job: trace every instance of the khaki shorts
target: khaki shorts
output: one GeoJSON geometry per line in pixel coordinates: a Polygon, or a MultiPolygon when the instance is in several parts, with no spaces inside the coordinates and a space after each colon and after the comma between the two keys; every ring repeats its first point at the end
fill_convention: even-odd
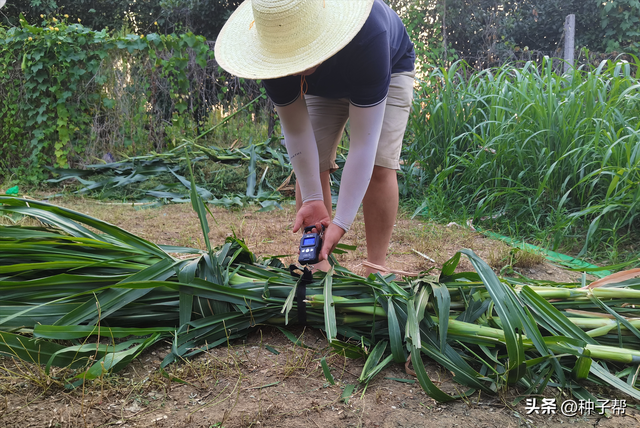
{"type": "MultiPolygon", "coordinates": [[[[375,161],[375,165],[396,170],[400,169],[399,160],[403,140],[413,97],[414,72],[392,73],[385,109],[383,124],[375,161]]],[[[335,171],[338,167],[335,162],[337,148],[341,139],[349,114],[349,102],[348,98],[333,99],[310,95],[304,95],[318,147],[320,163],[320,172],[328,170],[335,171]]]]}

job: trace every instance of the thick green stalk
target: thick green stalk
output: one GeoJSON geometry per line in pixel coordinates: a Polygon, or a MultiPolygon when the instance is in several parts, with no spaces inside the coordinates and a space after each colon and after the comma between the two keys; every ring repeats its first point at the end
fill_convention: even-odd
{"type": "MultiPolygon", "coordinates": [[[[464,337],[475,338],[481,338],[504,344],[506,343],[505,335],[503,330],[490,327],[467,323],[449,319],[449,333],[464,337]]],[[[623,348],[608,346],[589,344],[585,344],[585,348],[591,358],[623,363],[628,364],[636,364],[640,363],[640,351],[623,348]]],[[[524,344],[525,349],[529,351],[535,349],[533,344],[526,341],[526,337],[523,336],[524,344]]],[[[567,351],[574,352],[573,348],[567,347],[567,351]]]]}
{"type": "MultiPolygon", "coordinates": [[[[548,299],[587,299],[591,295],[595,296],[601,299],[636,299],[640,300],[640,290],[628,288],[596,288],[592,289],[572,288],[544,287],[538,286],[530,286],[530,288],[543,298],[548,299]]],[[[518,293],[521,287],[516,287],[518,293]]]]}

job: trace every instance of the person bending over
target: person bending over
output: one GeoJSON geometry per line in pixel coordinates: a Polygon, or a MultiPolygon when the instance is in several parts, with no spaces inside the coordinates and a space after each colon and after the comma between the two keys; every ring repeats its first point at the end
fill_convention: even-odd
{"type": "MultiPolygon", "coordinates": [[[[293,231],[309,226],[326,227],[320,259],[325,261],[353,222],[362,202],[367,246],[367,260],[372,264],[384,266],[399,203],[397,176],[401,147],[413,96],[415,53],[401,18],[381,0],[246,0],[228,19],[216,41],[215,56],[220,66],[233,75],[253,79],[263,79],[266,92],[275,105],[280,119],[287,151],[295,172],[297,213],[293,231]],[[335,215],[331,220],[332,207],[329,174],[336,170],[335,155],[348,119],[350,124],[349,151],[342,175],[335,215]]],[[[368,267],[367,274],[376,270],[368,267]]]]}

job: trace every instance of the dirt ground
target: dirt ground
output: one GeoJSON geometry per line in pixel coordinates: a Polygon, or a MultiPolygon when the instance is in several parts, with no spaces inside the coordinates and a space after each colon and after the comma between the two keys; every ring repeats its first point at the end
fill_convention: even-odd
{"type": "MultiPolygon", "coordinates": [[[[417,218],[411,219],[409,213],[400,212],[394,230],[387,260],[387,268],[411,272],[420,272],[439,268],[461,248],[470,248],[499,272],[510,264],[510,247],[503,242],[494,240],[457,224],[446,226],[417,218]]],[[[87,199],[70,198],[52,201],[58,204],[103,219],[150,241],[159,244],[186,246],[205,249],[198,217],[189,204],[175,204],[149,209],[129,204],[104,203],[87,199]]],[[[209,219],[210,231],[209,235],[212,245],[221,245],[228,236],[234,235],[244,240],[251,251],[260,257],[278,255],[286,265],[296,262],[300,235],[291,232],[295,216],[295,209],[289,202],[280,210],[261,212],[255,207],[248,207],[242,210],[229,210],[217,207],[210,207],[213,217],[209,219]]],[[[529,258],[514,265],[514,270],[530,278],[551,280],[558,282],[578,282],[582,274],[568,271],[545,261],[543,257],[530,254],[529,258]]],[[[364,271],[360,263],[366,259],[366,244],[363,218],[360,210],[350,230],[342,239],[340,243],[356,246],[356,250],[336,256],[338,263],[356,273],[364,271]]],[[[462,257],[458,271],[473,271],[471,263],[462,257]]]]}
{"type": "MultiPolygon", "coordinates": [[[[29,376],[39,377],[36,369],[4,360],[0,367],[23,373],[9,382],[5,379],[0,396],[0,427],[163,427],[167,428],[190,427],[278,427],[285,428],[308,427],[360,427],[403,428],[434,427],[444,428],[465,427],[489,428],[518,427],[589,427],[628,428],[640,426],[640,414],[629,399],[623,414],[607,418],[597,415],[561,416],[559,408],[553,415],[530,414],[525,402],[513,405],[519,391],[510,388],[492,397],[475,393],[468,399],[441,404],[428,397],[401,364],[384,369],[364,390],[360,385],[346,403],[341,396],[346,385],[357,385],[363,361],[350,359],[330,353],[320,330],[294,328],[290,329],[309,347],[296,346],[277,329],[265,326],[256,329],[245,340],[214,349],[199,357],[179,365],[169,366],[166,378],[160,374],[159,365],[169,346],[159,346],[145,353],[123,373],[87,385],[70,392],[57,386],[40,387],[29,381],[29,376]],[[328,384],[319,363],[321,356],[327,357],[336,385],[328,384]]],[[[448,374],[435,364],[425,361],[430,379],[441,381],[440,388],[452,394],[461,392],[448,374]]],[[[556,399],[560,403],[571,398],[552,388],[542,398],[556,399]]],[[[604,394],[612,400],[625,397],[604,394]]]]}
{"type": "MultiPolygon", "coordinates": [[[[41,367],[0,358],[0,427],[205,427],[406,427],[609,427],[640,427],[640,415],[633,400],[615,391],[597,390],[602,398],[626,400],[627,408],[610,418],[578,411],[575,416],[561,416],[559,406],[552,415],[533,412],[524,401],[514,403],[520,391],[508,387],[493,396],[476,393],[469,397],[441,405],[423,393],[414,377],[407,373],[403,365],[392,365],[377,376],[365,389],[357,382],[364,361],[349,359],[331,352],[321,330],[292,327],[288,329],[305,343],[296,345],[273,326],[257,326],[246,338],[211,350],[191,360],[169,366],[164,374],[159,367],[171,344],[159,345],[145,352],[123,372],[94,381],[73,390],[63,389],[62,373],[43,374],[41,367]],[[328,383],[320,365],[321,357],[326,357],[336,384],[328,383]],[[347,384],[357,387],[349,399],[343,399],[342,395],[347,384]]],[[[461,248],[471,248],[497,270],[510,266],[510,249],[503,243],[491,240],[466,228],[455,226],[448,227],[410,218],[402,212],[397,222],[387,266],[407,271],[423,271],[440,266],[461,248]]],[[[72,199],[55,202],[105,220],[156,243],[203,247],[198,218],[187,204],[140,210],[129,205],[96,203],[91,201],[72,199]]],[[[281,210],[261,213],[254,209],[239,211],[213,209],[210,239],[219,245],[231,232],[243,239],[257,256],[282,255],[285,263],[293,262],[299,238],[290,232],[295,212],[290,205],[281,210]]],[[[514,270],[532,278],[577,282],[579,275],[534,258],[514,270]]],[[[359,216],[344,242],[358,246],[356,250],[337,257],[339,262],[357,273],[365,256],[364,228],[359,216]]],[[[447,372],[436,364],[425,359],[428,375],[450,394],[463,393],[447,372]]],[[[572,398],[557,389],[549,388],[538,400],[553,399],[559,404],[572,398]]],[[[472,270],[470,263],[463,259],[460,270],[472,270]]]]}

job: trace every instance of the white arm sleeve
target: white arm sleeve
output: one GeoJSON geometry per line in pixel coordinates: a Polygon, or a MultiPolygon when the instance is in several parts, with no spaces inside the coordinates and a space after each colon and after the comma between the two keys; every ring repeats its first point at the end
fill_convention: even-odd
{"type": "Polygon", "coordinates": [[[285,138],[285,144],[292,165],[296,174],[296,179],[299,184],[302,196],[302,202],[318,200],[323,200],[323,195],[319,169],[319,157],[314,134],[304,98],[300,97],[295,102],[285,106],[276,106],[276,110],[280,119],[282,128],[285,138]]]}
{"type": "Polygon", "coordinates": [[[333,223],[348,231],[355,217],[366,192],[372,175],[378,143],[381,131],[386,103],[384,101],[373,107],[362,108],[350,105],[349,112],[351,133],[349,151],[342,176],[336,212],[333,223]]]}

